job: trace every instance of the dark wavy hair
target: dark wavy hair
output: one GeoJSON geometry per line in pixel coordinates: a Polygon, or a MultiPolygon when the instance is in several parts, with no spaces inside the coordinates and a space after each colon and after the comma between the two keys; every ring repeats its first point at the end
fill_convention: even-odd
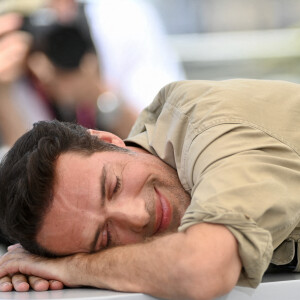
{"type": "Polygon", "coordinates": [[[99,151],[113,151],[126,152],[127,150],[105,142],[94,136],[90,135],[87,129],[77,124],[61,122],[55,120],[49,122],[43,121],[36,123],[31,130],[18,139],[15,144],[3,159],[0,165],[0,229],[3,233],[12,243],[17,242],[21,244],[26,250],[39,255],[48,256],[55,256],[55,254],[49,252],[40,246],[36,241],[36,236],[43,221],[43,217],[46,213],[52,202],[53,198],[53,187],[55,175],[55,164],[57,159],[60,154],[71,151],[80,153],[87,156],[99,151]]]}

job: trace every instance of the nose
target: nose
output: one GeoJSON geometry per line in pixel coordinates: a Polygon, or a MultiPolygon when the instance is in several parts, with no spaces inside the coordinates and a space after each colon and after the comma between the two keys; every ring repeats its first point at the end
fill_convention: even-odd
{"type": "Polygon", "coordinates": [[[121,201],[116,201],[107,206],[107,215],[109,219],[119,226],[124,230],[129,230],[135,233],[140,233],[146,228],[150,221],[151,217],[146,207],[145,201],[142,199],[124,199],[121,201]]]}

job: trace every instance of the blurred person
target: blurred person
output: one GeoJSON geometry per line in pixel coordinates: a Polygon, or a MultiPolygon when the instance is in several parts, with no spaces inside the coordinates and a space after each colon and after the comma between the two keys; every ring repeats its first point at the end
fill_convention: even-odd
{"type": "MultiPolygon", "coordinates": [[[[184,78],[183,72],[173,58],[172,53],[166,44],[164,34],[160,23],[155,14],[147,4],[140,1],[129,0],[119,1],[100,1],[86,4],[85,10],[98,56],[101,58],[100,68],[96,68],[95,55],[90,55],[81,61],[82,65],[73,73],[57,68],[49,58],[41,53],[36,53],[28,58],[28,67],[38,80],[39,92],[35,93],[36,87],[25,76],[14,85],[14,97],[24,116],[26,129],[39,119],[47,120],[57,116],[58,112],[67,110],[61,109],[67,102],[74,101],[88,115],[95,114],[92,110],[82,108],[88,106],[85,100],[79,100],[79,95],[86,91],[95,96],[88,101],[100,104],[100,115],[99,119],[103,120],[100,129],[112,131],[122,137],[126,136],[139,111],[152,100],[157,90],[163,85],[171,81],[184,78]],[[56,98],[55,108],[49,109],[49,99],[45,106],[44,99],[45,95],[52,100],[56,98]],[[120,125],[113,126],[117,120],[120,125]],[[96,78],[102,77],[97,84],[96,78]],[[120,107],[120,103],[127,104],[120,107]],[[119,127],[119,130],[112,127],[119,127]],[[123,111],[123,115],[119,114],[123,111]]],[[[57,11],[59,21],[66,23],[71,21],[78,12],[77,2],[70,0],[58,0],[50,2],[57,11]]],[[[92,121],[82,124],[94,128],[92,121]]],[[[87,117],[79,118],[79,122],[86,121],[87,117]]],[[[64,120],[65,116],[58,116],[58,119],[64,120]]]]}
{"type": "MultiPolygon", "coordinates": [[[[28,54],[29,50],[33,43],[29,33],[18,30],[22,23],[21,17],[15,14],[8,14],[0,17],[0,26],[3,22],[1,34],[0,53],[0,97],[2,101],[0,111],[1,120],[0,127],[4,146],[1,150],[1,157],[8,147],[35,122],[39,120],[49,120],[54,118],[72,121],[76,116],[76,110],[79,110],[78,121],[84,125],[94,128],[98,128],[97,124],[89,119],[96,116],[80,117],[85,108],[89,105],[90,111],[95,111],[95,104],[97,97],[105,91],[101,81],[96,52],[88,52],[91,48],[77,29],[71,25],[61,25],[51,26],[50,32],[42,32],[47,35],[43,42],[42,52],[32,51],[28,54]],[[56,40],[64,38],[60,43],[56,40]],[[67,100],[67,109],[65,109],[67,100]]],[[[136,117],[123,105],[118,109],[116,117],[110,120],[110,125],[102,127],[125,137],[136,117]]],[[[113,117],[110,112],[109,117],[113,117]]]]}
{"type": "MultiPolygon", "coordinates": [[[[136,117],[136,113],[132,113],[132,109],[128,109],[119,97],[113,111],[107,111],[107,105],[101,104],[98,109],[96,104],[100,102],[112,102],[111,97],[115,101],[116,93],[108,99],[111,93],[107,93],[108,89],[101,80],[98,60],[87,27],[83,14],[79,14],[77,19],[67,24],[60,24],[52,20],[41,25],[35,23],[35,16],[26,19],[22,27],[33,35],[32,49],[26,60],[27,73],[14,84],[13,93],[17,106],[21,107],[30,127],[32,123],[40,119],[48,119],[55,118],[67,121],[74,121],[77,117],[77,121],[83,125],[93,128],[102,128],[116,133],[125,138],[136,117]],[[35,106],[40,106],[44,111],[35,111],[35,106]],[[100,110],[106,109],[105,113],[100,110]]],[[[52,18],[43,11],[40,17],[52,18]]]]}

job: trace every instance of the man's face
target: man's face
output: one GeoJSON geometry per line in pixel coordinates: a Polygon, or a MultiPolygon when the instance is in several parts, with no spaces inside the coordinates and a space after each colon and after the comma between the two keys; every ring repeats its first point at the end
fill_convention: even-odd
{"type": "Polygon", "coordinates": [[[70,152],[60,155],[57,161],[53,203],[45,217],[40,231],[37,236],[37,242],[46,249],[58,255],[64,255],[81,252],[93,252],[113,246],[139,242],[160,233],[176,231],[183,215],[190,201],[190,197],[183,189],[178,179],[176,171],[151,154],[140,151],[131,153],[109,152],[97,152],[89,156],[70,152]]]}

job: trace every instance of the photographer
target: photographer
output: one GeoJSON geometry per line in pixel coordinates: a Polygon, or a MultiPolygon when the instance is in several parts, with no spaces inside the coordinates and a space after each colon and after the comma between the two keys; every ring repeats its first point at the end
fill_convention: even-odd
{"type": "Polygon", "coordinates": [[[3,145],[10,146],[26,129],[30,129],[33,123],[42,120],[49,120],[54,118],[65,121],[75,121],[92,128],[99,128],[109,130],[119,134],[125,138],[132,124],[135,120],[136,114],[119,99],[116,108],[112,111],[101,113],[97,106],[99,99],[107,102],[115,100],[114,95],[101,79],[101,73],[97,56],[87,28],[84,15],[81,10],[76,19],[66,24],[60,24],[54,19],[41,26],[32,22],[33,17],[26,17],[23,22],[21,16],[14,14],[7,14],[0,16],[0,21],[6,24],[2,28],[3,33],[0,37],[0,98],[2,102],[1,111],[1,133],[3,145]],[[22,27],[23,31],[18,30],[22,27]]]}
{"type": "MultiPolygon", "coordinates": [[[[91,128],[96,128],[113,132],[122,137],[126,137],[139,111],[151,102],[160,86],[176,80],[185,79],[181,68],[176,62],[169,47],[166,46],[165,36],[162,24],[150,5],[144,1],[122,0],[100,1],[85,4],[83,11],[87,16],[85,21],[95,46],[95,51],[87,53],[78,59],[72,70],[58,64],[47,54],[45,49],[36,49],[27,56],[23,55],[23,62],[19,65],[21,70],[12,82],[11,98],[16,109],[22,111],[23,127],[27,129],[36,121],[56,118],[60,120],[72,121],[76,120],[81,124],[91,128]]],[[[76,0],[53,0],[48,3],[55,13],[55,22],[63,26],[73,24],[80,12],[81,5],[76,0]]],[[[12,2],[22,6],[26,2],[17,0],[12,2]]],[[[38,19],[46,22],[50,18],[46,16],[38,19]]],[[[32,15],[39,14],[37,9],[32,15]]],[[[33,42],[37,40],[34,34],[33,42]]],[[[73,54],[73,48],[68,52],[73,54]]],[[[61,56],[61,52],[56,55],[61,56]]]]}

